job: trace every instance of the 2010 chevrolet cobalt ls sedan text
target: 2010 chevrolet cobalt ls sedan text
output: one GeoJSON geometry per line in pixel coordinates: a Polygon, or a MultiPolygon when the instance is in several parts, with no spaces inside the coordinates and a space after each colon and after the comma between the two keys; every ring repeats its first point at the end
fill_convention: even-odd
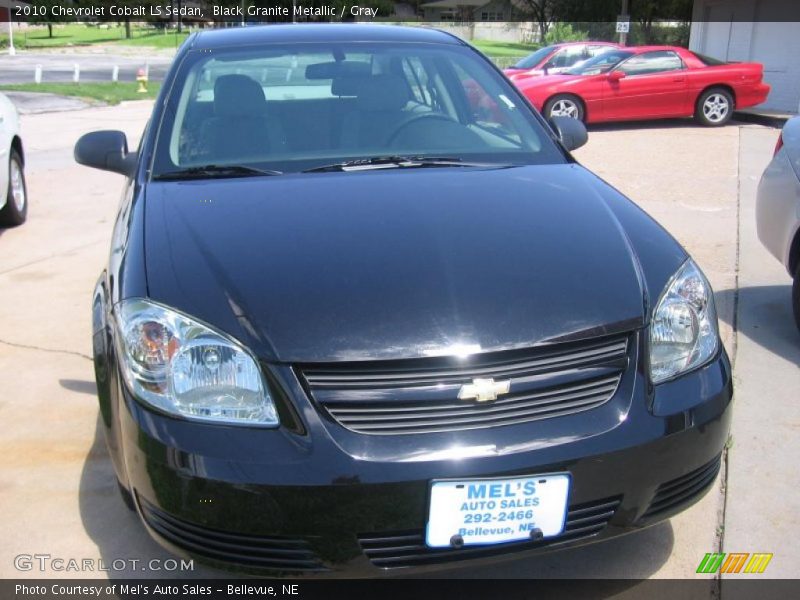
{"type": "Polygon", "coordinates": [[[282,572],[382,573],[564,547],[628,532],[667,518],[696,501],[714,482],[728,433],[732,390],[730,364],[719,338],[712,291],[704,275],[677,242],[633,203],[575,162],[568,151],[587,140],[582,123],[566,118],[547,123],[483,56],[451,35],[418,28],[319,25],[262,27],[199,33],[186,40],[171,67],[138,150],[129,153],[123,133],[93,132],[80,139],[74,152],[79,162],[127,176],[108,263],[93,294],[94,356],[101,412],[110,452],[122,492],[153,536],[167,548],[223,566],[282,572]]]}

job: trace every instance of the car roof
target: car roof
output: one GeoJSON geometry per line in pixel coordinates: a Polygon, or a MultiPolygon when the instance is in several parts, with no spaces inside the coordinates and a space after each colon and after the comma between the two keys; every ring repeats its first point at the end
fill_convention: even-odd
{"type": "Polygon", "coordinates": [[[267,24],[254,26],[215,29],[199,32],[189,44],[194,48],[205,49],[266,43],[350,42],[412,42],[435,43],[454,45],[466,45],[463,41],[448,33],[431,28],[385,25],[339,24],[267,24]]]}
{"type": "Polygon", "coordinates": [[[642,46],[629,46],[623,47],[623,49],[629,51],[633,52],[637,54],[645,52],[658,51],[664,51],[683,52],[687,51],[686,48],[681,47],[677,46],[659,45],[646,45],[642,46]]]}
{"type": "Polygon", "coordinates": [[[585,41],[562,42],[554,44],[554,46],[563,47],[579,45],[586,45],[588,44],[599,45],[620,46],[615,42],[606,41],[600,40],[583,40],[585,41]]]}

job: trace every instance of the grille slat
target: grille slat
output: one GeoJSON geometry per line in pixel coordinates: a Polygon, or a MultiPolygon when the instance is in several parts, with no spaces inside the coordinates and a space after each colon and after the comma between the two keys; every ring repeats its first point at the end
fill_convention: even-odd
{"type": "MultiPolygon", "coordinates": [[[[361,409],[343,409],[330,407],[329,411],[339,420],[344,423],[357,423],[361,421],[377,422],[384,421],[429,419],[445,417],[457,417],[453,422],[475,415],[483,416],[496,414],[503,415],[511,411],[521,414],[524,410],[549,411],[554,403],[561,407],[577,406],[593,402],[600,398],[605,398],[615,390],[620,377],[614,377],[597,387],[573,393],[549,393],[547,398],[537,401],[536,399],[529,401],[527,396],[516,397],[501,404],[494,402],[485,406],[478,404],[447,405],[441,406],[367,410],[361,409]]],[[[471,422],[470,418],[463,422],[471,422]]]]}
{"type": "Polygon", "coordinates": [[[629,337],[618,336],[609,338],[547,346],[531,349],[473,355],[464,361],[449,357],[319,365],[296,365],[312,397],[338,424],[356,433],[383,435],[446,432],[512,425],[571,415],[598,408],[610,400],[618,389],[628,362],[629,337]],[[460,384],[487,377],[509,380],[509,393],[487,402],[458,399],[460,384]]]}
{"type": "MultiPolygon", "coordinates": [[[[599,397],[593,397],[580,402],[558,404],[556,409],[543,408],[526,410],[514,410],[494,417],[487,415],[477,414],[474,418],[456,419],[444,417],[440,420],[432,420],[422,421],[411,424],[394,421],[387,423],[357,423],[344,419],[337,419],[345,426],[351,429],[366,433],[380,431],[389,431],[414,433],[474,429],[497,425],[521,423],[567,414],[574,414],[580,410],[587,410],[598,407],[606,402],[610,394],[599,397]]],[[[330,412],[336,417],[335,410],[330,412]]]]}
{"type": "Polygon", "coordinates": [[[137,496],[138,502],[145,520],[150,527],[169,542],[195,554],[220,561],[282,571],[323,571],[327,570],[319,558],[315,554],[307,540],[238,534],[234,534],[204,527],[183,520],[168,514],[137,496]]]}
{"type": "MultiPolygon", "coordinates": [[[[388,408],[369,408],[370,415],[375,414],[375,419],[380,420],[383,414],[428,412],[450,411],[457,410],[444,416],[461,416],[474,413],[484,414],[488,412],[495,412],[505,409],[506,405],[534,407],[575,398],[579,398],[588,394],[606,393],[613,390],[618,383],[619,377],[615,376],[610,378],[570,387],[571,393],[566,395],[562,390],[550,390],[538,393],[520,394],[494,401],[487,405],[459,403],[430,403],[431,405],[400,406],[388,408]]],[[[349,405],[344,407],[335,406],[331,404],[331,408],[343,417],[360,414],[364,411],[363,407],[349,405]]]]}
{"type": "MultiPolygon", "coordinates": [[[[440,383],[459,383],[477,377],[497,377],[502,378],[552,367],[579,366],[588,361],[592,363],[607,360],[624,357],[627,350],[627,339],[623,338],[595,348],[568,353],[564,351],[558,354],[524,362],[516,362],[506,359],[499,362],[493,357],[486,358],[494,363],[485,367],[467,367],[451,369],[436,370],[429,367],[384,367],[379,371],[356,367],[341,369],[345,372],[338,372],[332,367],[321,367],[309,366],[303,370],[307,382],[314,387],[340,386],[349,388],[358,385],[385,387],[433,382],[440,383]]],[[[411,359],[407,362],[419,362],[411,359]]]]}
{"type": "Polygon", "coordinates": [[[395,568],[455,561],[476,557],[497,555],[593,537],[601,532],[612,518],[622,499],[618,497],[569,508],[564,532],[558,536],[539,541],[526,540],[496,545],[480,546],[469,546],[457,549],[453,548],[429,548],[425,543],[423,531],[359,535],[359,541],[365,554],[375,566],[386,568],[395,568]]]}
{"type": "Polygon", "coordinates": [[[643,519],[654,517],[700,496],[713,484],[720,469],[721,463],[721,454],[715,459],[703,466],[683,476],[662,484],[657,490],[646,512],[642,515],[643,519]]]}

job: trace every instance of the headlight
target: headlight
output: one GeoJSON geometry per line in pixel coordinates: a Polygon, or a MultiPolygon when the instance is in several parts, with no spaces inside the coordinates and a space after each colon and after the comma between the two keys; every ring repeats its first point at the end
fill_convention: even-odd
{"type": "Polygon", "coordinates": [[[668,283],[656,306],[650,328],[650,371],[653,382],[658,383],[702,365],[716,353],[719,345],[718,327],[712,289],[702,273],[690,258],[683,265],[668,283]]]}
{"type": "Polygon", "coordinates": [[[278,418],[274,403],[264,383],[261,371],[254,357],[240,344],[183,314],[143,299],[122,301],[117,307],[117,346],[123,374],[129,386],[140,399],[163,411],[188,418],[230,424],[248,424],[266,426],[278,426],[278,418]]]}

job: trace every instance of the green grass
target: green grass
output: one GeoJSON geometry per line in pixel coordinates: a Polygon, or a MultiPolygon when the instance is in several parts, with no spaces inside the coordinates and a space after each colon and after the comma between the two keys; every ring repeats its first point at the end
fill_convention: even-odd
{"type": "Polygon", "coordinates": [[[164,31],[142,30],[136,35],[129,39],[120,39],[115,42],[119,45],[142,46],[160,48],[176,48],[190,35],[185,31],[179,34],[174,30],[170,30],[165,33],[164,31]]]}
{"type": "MultiPolygon", "coordinates": [[[[41,49],[70,46],[77,46],[104,43],[113,43],[123,45],[146,46],[160,48],[176,48],[188,35],[185,31],[179,35],[176,30],[161,30],[131,24],[131,38],[125,38],[125,26],[108,23],[106,28],[81,24],[57,24],[53,26],[53,38],[49,37],[47,26],[32,26],[26,29],[14,31],[14,44],[17,49],[41,49]]],[[[5,27],[0,35],[0,48],[8,47],[8,37],[5,27]]]]}
{"type": "Polygon", "coordinates": [[[0,86],[0,90],[49,93],[65,96],[72,96],[114,105],[127,100],[138,100],[155,98],[160,88],[160,83],[150,82],[147,87],[147,93],[137,93],[138,84],[127,82],[102,82],[100,83],[45,83],[39,84],[33,83],[6,85],[0,86]]]}
{"type": "Polygon", "coordinates": [[[473,45],[489,57],[519,57],[527,55],[537,50],[540,46],[536,44],[528,44],[504,42],[485,40],[472,40],[471,43],[473,45]]]}

